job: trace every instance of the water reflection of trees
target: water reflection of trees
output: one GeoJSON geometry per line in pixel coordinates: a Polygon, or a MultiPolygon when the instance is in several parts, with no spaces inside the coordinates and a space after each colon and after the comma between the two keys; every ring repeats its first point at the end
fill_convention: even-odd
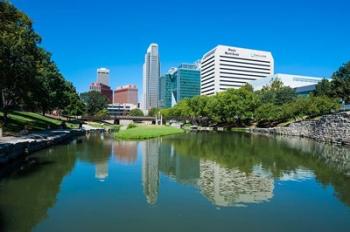
{"type": "Polygon", "coordinates": [[[63,179],[73,168],[76,161],[75,154],[79,145],[74,143],[66,146],[61,146],[55,147],[54,151],[50,149],[39,152],[34,156],[38,158],[38,163],[29,170],[25,172],[16,174],[2,182],[0,194],[0,211],[3,212],[1,216],[3,231],[14,231],[22,232],[31,231],[33,227],[47,217],[47,210],[55,205],[58,192],[60,191],[60,185],[63,179]]]}
{"type": "Polygon", "coordinates": [[[176,152],[189,156],[216,162],[229,170],[236,169],[247,175],[254,175],[255,170],[259,166],[270,174],[274,178],[284,178],[288,175],[294,175],[300,170],[308,169],[312,171],[318,181],[324,185],[333,185],[337,196],[344,202],[350,205],[350,194],[349,161],[350,151],[348,148],[318,143],[308,140],[299,138],[281,137],[274,139],[268,137],[245,134],[227,134],[203,133],[195,135],[191,134],[180,136],[175,136],[163,140],[163,143],[167,143],[173,145],[176,152]]]}

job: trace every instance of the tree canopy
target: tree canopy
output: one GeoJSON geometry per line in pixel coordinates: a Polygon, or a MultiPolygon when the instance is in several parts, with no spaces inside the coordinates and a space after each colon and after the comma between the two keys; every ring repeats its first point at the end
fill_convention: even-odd
{"type": "Polygon", "coordinates": [[[196,96],[190,99],[185,99],[177,103],[174,107],[161,110],[163,117],[167,119],[190,120],[193,124],[208,125],[221,125],[229,127],[236,126],[247,126],[256,123],[260,126],[273,126],[289,120],[294,120],[301,119],[305,117],[315,117],[321,115],[326,114],[338,109],[339,105],[336,100],[326,96],[297,96],[294,90],[289,87],[283,86],[281,81],[275,79],[269,86],[265,86],[262,90],[254,92],[250,85],[246,85],[238,89],[231,89],[218,93],[213,96],[196,96]]]}
{"type": "Polygon", "coordinates": [[[13,109],[26,109],[36,111],[40,111],[43,113],[54,110],[64,111],[69,114],[81,114],[83,110],[82,105],[74,87],[64,79],[50,55],[44,48],[40,47],[41,38],[33,29],[32,22],[29,17],[7,1],[0,1],[0,93],[1,97],[0,104],[0,110],[4,112],[4,120],[6,125],[7,113],[13,109]]]}
{"type": "Polygon", "coordinates": [[[348,103],[350,103],[350,62],[347,62],[347,63],[343,65],[334,73],[333,74],[330,80],[325,79],[318,83],[316,87],[315,95],[318,96],[327,96],[333,98],[337,98],[343,100],[348,103]]]}
{"type": "Polygon", "coordinates": [[[129,110],[131,111],[127,114],[130,116],[144,116],[143,112],[141,111],[143,110],[141,110],[137,108],[135,109],[129,110]]]}
{"type": "Polygon", "coordinates": [[[95,91],[90,91],[88,92],[82,93],[80,96],[83,102],[85,103],[86,107],[86,112],[90,115],[95,115],[100,111],[107,108],[108,103],[108,99],[99,92],[95,91]]]}

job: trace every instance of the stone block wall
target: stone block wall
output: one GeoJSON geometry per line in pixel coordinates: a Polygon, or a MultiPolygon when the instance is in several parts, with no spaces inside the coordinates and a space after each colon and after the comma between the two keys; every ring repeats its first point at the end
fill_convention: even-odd
{"type": "Polygon", "coordinates": [[[350,144],[350,112],[343,112],[334,114],[321,116],[319,119],[312,120],[308,120],[297,122],[291,124],[287,127],[263,128],[251,128],[247,130],[252,133],[259,133],[275,135],[284,135],[304,137],[313,139],[317,141],[324,142],[344,144],[350,144]]]}

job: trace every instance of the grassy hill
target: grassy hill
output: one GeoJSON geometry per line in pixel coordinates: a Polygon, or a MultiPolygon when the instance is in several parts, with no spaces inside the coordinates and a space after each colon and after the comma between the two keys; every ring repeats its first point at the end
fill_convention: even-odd
{"type": "MultiPolygon", "coordinates": [[[[13,111],[8,116],[8,125],[4,128],[4,132],[12,134],[24,129],[25,125],[29,131],[36,131],[45,130],[49,128],[59,128],[61,124],[63,121],[48,116],[44,116],[40,114],[31,112],[13,111]]],[[[69,127],[76,127],[77,125],[70,123],[65,124],[69,127]]],[[[0,113],[0,120],[2,121],[3,117],[3,113],[1,111],[0,113]]]]}
{"type": "Polygon", "coordinates": [[[127,139],[125,140],[132,139],[146,139],[175,134],[183,133],[185,131],[184,130],[177,128],[167,126],[147,125],[138,125],[137,127],[125,130],[120,131],[116,134],[116,138],[119,139],[127,139]]]}

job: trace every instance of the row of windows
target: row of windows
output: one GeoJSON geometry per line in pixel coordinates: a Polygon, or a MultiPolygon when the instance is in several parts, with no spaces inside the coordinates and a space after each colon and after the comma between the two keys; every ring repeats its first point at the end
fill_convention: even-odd
{"type": "Polygon", "coordinates": [[[225,76],[220,76],[220,80],[226,80],[222,78],[225,78],[229,80],[241,80],[246,82],[248,81],[252,81],[257,79],[255,78],[247,78],[237,77],[229,76],[231,77],[225,76]]]}
{"type": "Polygon", "coordinates": [[[251,74],[267,74],[264,76],[269,75],[270,75],[270,72],[256,71],[245,70],[235,69],[231,69],[229,70],[228,70],[224,72],[225,71],[220,71],[220,73],[227,74],[232,74],[232,72],[226,72],[229,71],[234,71],[247,73],[248,75],[251,74]]]}
{"type": "Polygon", "coordinates": [[[205,88],[209,86],[212,86],[214,82],[214,80],[211,81],[206,83],[202,83],[201,85],[201,89],[205,88]]]}
{"type": "Polygon", "coordinates": [[[201,65],[202,67],[206,65],[205,64],[212,60],[212,59],[216,57],[214,55],[204,61],[200,63],[202,64],[201,65]]]}
{"type": "Polygon", "coordinates": [[[214,77],[214,71],[205,75],[201,76],[201,80],[203,81],[204,80],[209,79],[214,77]]]}
{"type": "Polygon", "coordinates": [[[215,81],[212,77],[212,79],[209,79],[201,82],[202,85],[206,84],[210,82],[214,82],[215,81]]]}
{"type": "Polygon", "coordinates": [[[207,64],[202,65],[204,64],[201,65],[201,69],[208,68],[206,67],[211,66],[211,63],[212,65],[215,61],[215,59],[210,60],[212,61],[205,63],[207,64]]]}
{"type": "Polygon", "coordinates": [[[235,84],[220,84],[220,87],[240,87],[243,85],[235,84]]]}
{"type": "Polygon", "coordinates": [[[209,92],[213,92],[214,90],[214,88],[210,88],[212,89],[205,90],[200,93],[205,94],[213,94],[209,92]]]}
{"type": "Polygon", "coordinates": [[[212,80],[214,80],[214,76],[212,76],[208,78],[202,80],[201,83],[212,80]]]}
{"type": "Polygon", "coordinates": [[[201,74],[203,76],[208,73],[214,70],[216,68],[214,67],[210,68],[212,69],[204,70],[202,71],[201,74]]]}
{"type": "Polygon", "coordinates": [[[253,66],[237,65],[233,62],[223,60],[219,60],[222,61],[232,63],[230,64],[221,63],[222,66],[236,67],[241,68],[247,68],[261,70],[265,70],[270,71],[270,68],[267,67],[267,68],[253,66]]]}
{"type": "Polygon", "coordinates": [[[214,83],[213,83],[209,85],[204,87],[202,85],[201,87],[201,91],[207,91],[205,90],[211,87],[214,87],[215,86],[214,83]]]}
{"type": "Polygon", "coordinates": [[[210,65],[204,68],[201,68],[201,73],[208,71],[207,70],[215,67],[213,63],[212,65],[210,65]]]}
{"type": "Polygon", "coordinates": [[[233,59],[238,60],[243,60],[257,62],[261,63],[265,63],[269,64],[272,62],[268,61],[258,60],[254,59],[244,58],[239,57],[235,57],[220,55],[220,57],[225,58],[233,59]]]}
{"type": "MultiPolygon", "coordinates": [[[[236,60],[230,60],[230,62],[240,64],[251,65],[265,67],[269,67],[272,65],[268,64],[254,63],[252,63],[245,61],[241,62],[236,60]]],[[[227,61],[229,60],[220,59],[220,61],[227,61]]]]}
{"type": "Polygon", "coordinates": [[[222,82],[223,83],[240,83],[244,84],[248,82],[247,81],[237,80],[220,80],[220,86],[222,82]]]}

